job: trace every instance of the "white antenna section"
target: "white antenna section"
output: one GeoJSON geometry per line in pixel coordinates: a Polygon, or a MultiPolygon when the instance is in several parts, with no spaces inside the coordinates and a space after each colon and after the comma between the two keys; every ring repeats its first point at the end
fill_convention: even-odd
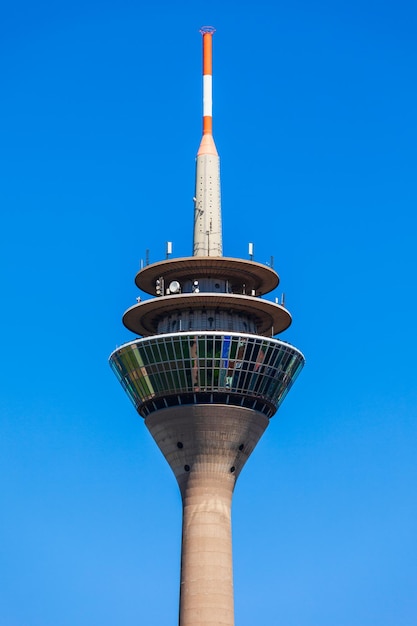
{"type": "Polygon", "coordinates": [[[254,252],[254,245],[251,241],[248,245],[248,253],[250,257],[250,260],[253,260],[254,252]]]}

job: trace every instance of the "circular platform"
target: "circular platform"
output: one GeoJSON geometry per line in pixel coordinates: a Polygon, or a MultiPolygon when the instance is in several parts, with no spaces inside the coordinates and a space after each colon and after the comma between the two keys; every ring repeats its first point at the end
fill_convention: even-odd
{"type": "Polygon", "coordinates": [[[148,336],[158,333],[158,322],[167,315],[189,309],[215,309],[228,310],[237,313],[243,313],[253,318],[259,335],[269,336],[280,333],[289,327],[292,321],[289,311],[280,305],[254,296],[248,296],[233,294],[217,294],[203,293],[195,294],[191,293],[158,297],[141,302],[129,308],[123,315],[123,323],[130,330],[139,335],[148,336]]]}
{"type": "Polygon", "coordinates": [[[216,278],[229,281],[233,292],[241,293],[243,284],[247,293],[253,291],[258,295],[266,294],[276,288],[279,283],[279,276],[271,267],[252,261],[226,257],[200,257],[194,256],[161,261],[144,267],[136,276],[135,283],[143,292],[155,295],[155,281],[162,276],[166,283],[176,280],[180,282],[184,280],[207,278],[216,278]]]}

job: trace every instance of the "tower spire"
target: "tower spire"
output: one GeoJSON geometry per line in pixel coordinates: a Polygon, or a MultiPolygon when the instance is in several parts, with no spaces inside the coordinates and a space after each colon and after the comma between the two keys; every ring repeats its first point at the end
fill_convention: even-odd
{"type": "Polygon", "coordinates": [[[212,40],[215,29],[210,26],[205,26],[200,29],[203,43],[203,132],[196,160],[196,171],[194,219],[194,233],[193,256],[222,256],[222,234],[220,184],[220,162],[212,132],[212,40]]]}

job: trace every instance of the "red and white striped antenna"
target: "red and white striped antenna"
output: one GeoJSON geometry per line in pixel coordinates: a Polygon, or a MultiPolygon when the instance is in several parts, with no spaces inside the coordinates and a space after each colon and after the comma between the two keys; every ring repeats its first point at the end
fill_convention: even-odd
{"type": "Polygon", "coordinates": [[[203,39],[203,134],[212,134],[212,55],[212,37],[215,31],[214,27],[208,26],[204,26],[200,29],[203,39]]]}
{"type": "Polygon", "coordinates": [[[210,26],[204,26],[200,29],[203,45],[203,133],[196,159],[196,180],[194,202],[194,231],[193,252],[194,256],[222,256],[222,234],[221,211],[220,182],[220,163],[212,132],[213,128],[212,121],[212,39],[215,29],[210,26]]]}
{"type": "Polygon", "coordinates": [[[212,77],[213,73],[212,68],[212,37],[215,32],[215,28],[211,26],[203,26],[200,30],[203,40],[203,137],[198,154],[218,154],[213,140],[212,105],[212,77]]]}

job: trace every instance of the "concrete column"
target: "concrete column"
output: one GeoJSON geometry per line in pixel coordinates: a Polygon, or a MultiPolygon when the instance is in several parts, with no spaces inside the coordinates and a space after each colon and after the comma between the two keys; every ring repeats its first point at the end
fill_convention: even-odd
{"type": "Polygon", "coordinates": [[[234,621],[231,522],[231,503],[234,480],[225,480],[225,476],[217,476],[195,468],[183,490],[183,520],[179,626],[234,626],[234,621]]]}
{"type": "Polygon", "coordinates": [[[179,626],[234,626],[234,612],[231,525],[231,505],[233,489],[240,472],[270,421],[264,415],[247,408],[224,405],[185,405],[164,409],[147,416],[145,423],[176,476],[182,497],[183,507],[183,519],[179,626]]]}

